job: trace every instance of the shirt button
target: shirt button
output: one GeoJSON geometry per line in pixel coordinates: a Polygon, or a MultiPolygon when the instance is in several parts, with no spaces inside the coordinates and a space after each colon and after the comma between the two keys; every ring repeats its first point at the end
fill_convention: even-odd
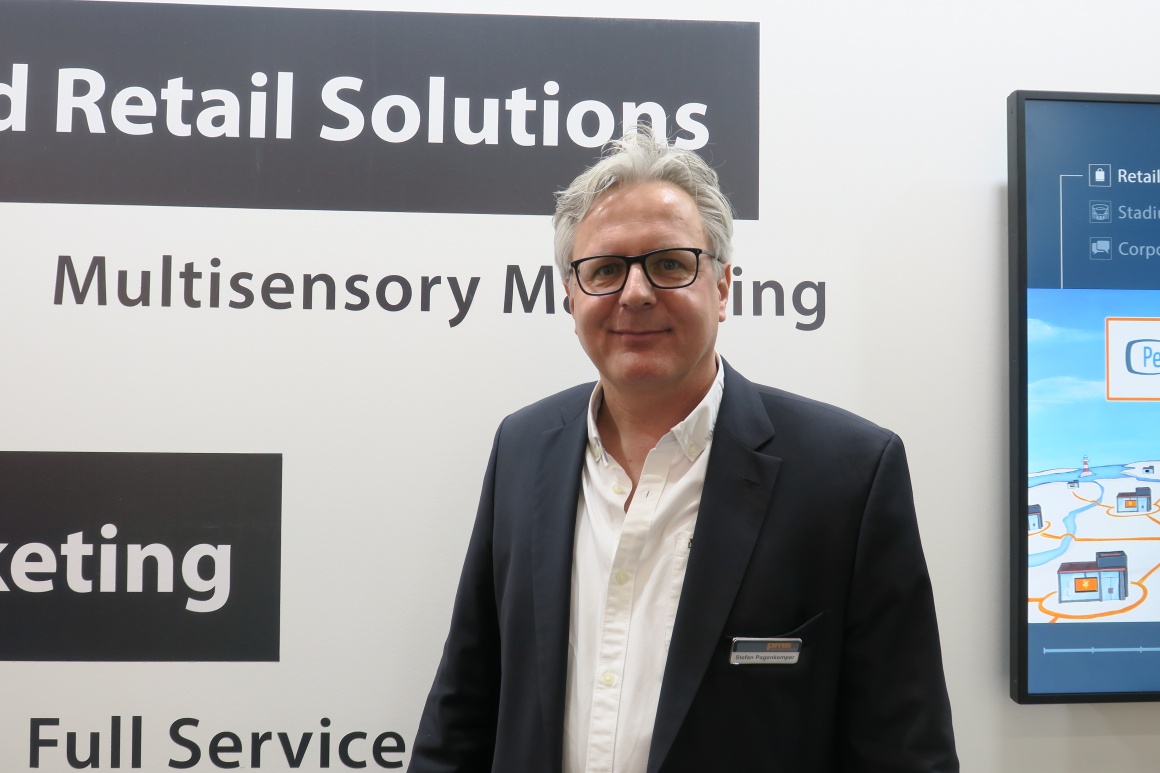
{"type": "Polygon", "coordinates": [[[618,484],[613,486],[612,490],[614,494],[620,495],[625,493],[625,488],[618,484]]]}
{"type": "Polygon", "coordinates": [[[601,677],[602,684],[608,687],[612,687],[615,684],[616,678],[614,673],[610,671],[605,671],[601,677]]]}
{"type": "Polygon", "coordinates": [[[701,449],[695,444],[691,444],[689,447],[689,453],[691,456],[695,456],[699,453],[701,449]]]}
{"type": "Polygon", "coordinates": [[[618,585],[622,585],[626,583],[630,579],[630,575],[626,571],[621,570],[616,572],[614,576],[614,580],[618,585]]]}

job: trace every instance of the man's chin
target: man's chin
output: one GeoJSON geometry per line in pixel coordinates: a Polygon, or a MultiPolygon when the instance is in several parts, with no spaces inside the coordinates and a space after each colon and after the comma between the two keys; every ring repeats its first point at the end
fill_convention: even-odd
{"type": "Polygon", "coordinates": [[[674,380],[674,369],[671,363],[656,357],[644,356],[637,354],[628,354],[617,358],[604,376],[605,380],[609,381],[624,389],[654,388],[674,380]]]}

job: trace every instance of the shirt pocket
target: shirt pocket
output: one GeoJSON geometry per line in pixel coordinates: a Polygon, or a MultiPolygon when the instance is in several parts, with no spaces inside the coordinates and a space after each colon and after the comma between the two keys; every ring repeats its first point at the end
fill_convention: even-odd
{"type": "Polygon", "coordinates": [[[685,576],[693,535],[692,531],[681,531],[676,534],[669,585],[669,596],[665,621],[665,645],[667,653],[670,642],[685,576]]]}

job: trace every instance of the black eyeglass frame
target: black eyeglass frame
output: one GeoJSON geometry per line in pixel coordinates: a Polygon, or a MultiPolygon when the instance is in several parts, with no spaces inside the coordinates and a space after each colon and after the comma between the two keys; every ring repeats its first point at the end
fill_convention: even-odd
{"type": "Polygon", "coordinates": [[[633,265],[640,264],[643,274],[652,287],[659,290],[681,289],[690,286],[695,283],[699,275],[700,257],[704,256],[714,260],[716,256],[700,248],[678,247],[666,247],[634,256],[614,255],[596,255],[572,261],[569,265],[581,291],[587,295],[597,297],[613,295],[622,291],[626,285],[629,274],[633,265]],[[658,285],[649,273],[645,261],[653,255],[674,250],[689,252],[695,255],[695,264],[693,276],[688,282],[680,285],[658,285]],[[603,292],[593,292],[586,289],[581,281],[577,272],[578,266],[589,261],[610,258],[617,258],[625,261],[626,267],[621,285],[615,289],[603,292]]]}

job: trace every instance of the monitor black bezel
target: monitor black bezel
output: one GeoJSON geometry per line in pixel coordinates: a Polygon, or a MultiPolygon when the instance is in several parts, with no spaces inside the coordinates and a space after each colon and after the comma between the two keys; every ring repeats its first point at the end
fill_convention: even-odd
{"type": "Polygon", "coordinates": [[[1009,377],[1010,503],[1009,522],[1011,530],[1010,581],[1011,594],[1010,617],[1010,695],[1019,704],[1099,703],[1160,701],[1160,691],[1079,693],[1028,693],[1027,544],[1026,513],[1028,508],[1026,309],[1027,280],[1026,199],[1026,143],[1025,108],[1028,101],[1098,102],[1140,104],[1159,104],[1160,95],[1121,94],[1019,90],[1010,94],[1007,101],[1008,114],[1009,306],[1009,377]]]}

